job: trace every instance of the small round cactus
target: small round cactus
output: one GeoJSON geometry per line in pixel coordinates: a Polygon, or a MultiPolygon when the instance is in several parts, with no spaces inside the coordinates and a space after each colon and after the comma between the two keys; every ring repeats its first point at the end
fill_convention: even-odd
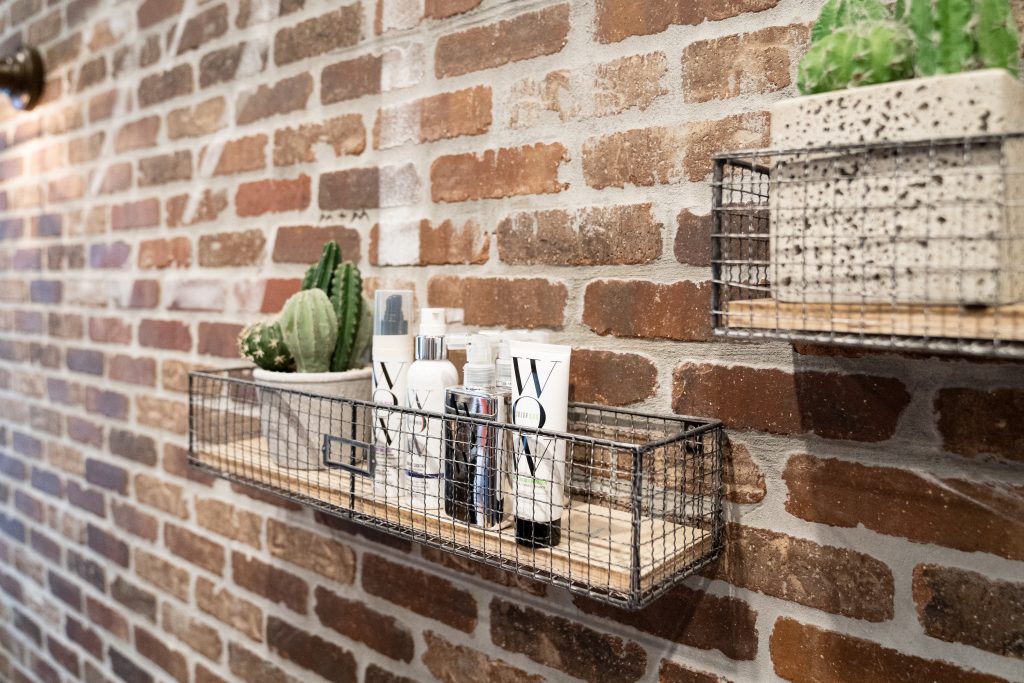
{"type": "Polygon", "coordinates": [[[258,367],[272,371],[288,371],[293,367],[294,360],[284,340],[278,322],[258,322],[250,325],[241,332],[239,339],[239,345],[242,355],[253,361],[258,367]]]}
{"type": "Polygon", "coordinates": [[[310,289],[298,292],[290,297],[283,307],[280,318],[280,325],[283,337],[296,362],[297,372],[326,372],[330,370],[331,361],[338,335],[338,321],[332,304],[326,293],[320,289],[310,289]]]}
{"type": "Polygon", "coordinates": [[[798,77],[798,85],[801,92],[806,94],[826,92],[840,89],[889,82],[913,77],[915,47],[914,36],[906,26],[894,21],[883,20],[865,22],[835,30],[814,44],[801,62],[798,77]]]}

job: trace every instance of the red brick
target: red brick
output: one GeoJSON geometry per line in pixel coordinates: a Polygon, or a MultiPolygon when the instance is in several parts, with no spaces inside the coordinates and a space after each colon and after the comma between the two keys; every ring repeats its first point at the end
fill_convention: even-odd
{"type": "Polygon", "coordinates": [[[259,264],[262,256],[265,240],[262,230],[255,229],[242,232],[222,233],[201,236],[198,248],[198,258],[200,266],[209,267],[233,267],[259,264]]]}
{"type": "Polygon", "coordinates": [[[1003,679],[959,668],[946,662],[926,659],[901,653],[873,642],[803,624],[788,618],[780,618],[775,624],[770,640],[770,647],[775,673],[785,679],[797,683],[873,681],[885,681],[893,683],[910,683],[914,681],[941,681],[953,683],[1001,683],[1003,679]]]}
{"type": "Polygon", "coordinates": [[[431,631],[425,631],[424,636],[428,648],[423,657],[424,663],[436,679],[444,681],[463,682],[482,680],[505,683],[520,681],[528,683],[540,683],[545,680],[542,676],[528,673],[500,659],[494,658],[465,646],[456,644],[431,631]]]}
{"type": "Polygon", "coordinates": [[[270,649],[279,656],[313,672],[334,683],[355,683],[357,679],[357,666],[355,658],[351,653],[319,637],[296,628],[287,622],[273,616],[269,616],[267,626],[267,643],[270,649]]]}
{"type": "Polygon", "coordinates": [[[498,646],[511,652],[520,653],[539,663],[554,668],[572,676],[593,682],[618,681],[636,681],[644,676],[647,666],[647,654],[640,645],[611,635],[599,632],[576,622],[495,598],[491,603],[490,620],[491,640],[498,646]]]}
{"type": "Polygon", "coordinates": [[[568,297],[568,291],[565,284],[538,278],[522,279],[443,276],[435,276],[428,282],[428,301],[431,306],[458,308],[464,309],[464,322],[470,325],[520,327],[532,328],[543,327],[558,329],[563,326],[565,305],[568,297]]]}
{"type": "Polygon", "coordinates": [[[217,575],[222,575],[225,563],[224,547],[177,525],[165,524],[164,530],[165,536],[165,544],[172,553],[217,575]]]}
{"type": "Polygon", "coordinates": [[[295,211],[308,208],[311,197],[311,178],[301,174],[298,178],[290,180],[264,180],[241,184],[238,188],[235,198],[236,212],[241,217],[255,217],[271,212],[295,211]]]}
{"type": "Polygon", "coordinates": [[[677,586],[649,606],[637,611],[629,611],[582,597],[574,598],[574,603],[585,613],[612,619],[662,639],[705,650],[718,650],[731,659],[740,660],[752,660],[756,658],[758,646],[757,612],[739,598],[712,595],[683,586],[677,586]]]}
{"type": "Polygon", "coordinates": [[[236,359],[241,355],[238,349],[238,338],[243,326],[230,323],[213,323],[201,322],[199,328],[199,338],[198,353],[236,359]]]}
{"type": "Polygon", "coordinates": [[[171,350],[187,351],[191,349],[192,343],[191,333],[188,325],[179,321],[165,320],[142,320],[139,325],[139,344],[143,346],[171,350]]]}
{"type": "Polygon", "coordinates": [[[464,13],[476,8],[480,5],[481,0],[426,0],[425,5],[424,14],[427,18],[436,19],[442,19],[459,14],[464,13]]]}
{"type": "Polygon", "coordinates": [[[191,264],[191,242],[189,238],[183,236],[166,239],[162,238],[142,241],[139,245],[138,254],[138,268],[143,269],[155,268],[160,269],[171,267],[186,268],[191,264]]]}
{"type": "Polygon", "coordinates": [[[622,337],[659,338],[686,341],[699,341],[709,338],[711,333],[709,316],[711,291],[710,284],[684,281],[669,284],[632,280],[598,280],[587,285],[584,298],[583,322],[598,334],[622,337]],[[646,302],[638,307],[635,302],[646,302]]]}
{"type": "Polygon", "coordinates": [[[136,626],[134,630],[136,648],[139,653],[156,664],[173,678],[181,683],[186,683],[189,679],[189,669],[186,657],[180,652],[170,649],[160,638],[143,628],[136,626]]]}
{"type": "Polygon", "coordinates": [[[86,612],[89,618],[93,623],[123,640],[127,640],[129,635],[129,626],[127,620],[115,609],[109,607],[90,596],[86,596],[86,612]]]}
{"type": "Polygon", "coordinates": [[[899,417],[910,402],[910,394],[901,382],[894,378],[844,374],[816,371],[804,371],[794,374],[774,369],[687,363],[676,368],[673,377],[673,410],[680,414],[716,416],[733,429],[750,429],[783,434],[810,432],[826,438],[876,442],[890,439],[895,432],[899,417]]]}
{"type": "Polygon", "coordinates": [[[166,221],[168,227],[178,227],[195,225],[216,220],[228,205],[227,190],[212,190],[206,189],[201,192],[196,191],[188,195],[177,195],[167,200],[167,212],[166,221]]]}
{"type": "Polygon", "coordinates": [[[297,679],[291,676],[276,666],[264,660],[257,655],[233,642],[229,643],[228,658],[231,671],[238,679],[250,683],[299,683],[297,679]]]}
{"type": "Polygon", "coordinates": [[[155,146],[161,123],[160,117],[155,115],[146,117],[122,126],[118,132],[115,141],[115,151],[120,154],[127,151],[155,146]]]}
{"type": "Polygon", "coordinates": [[[702,267],[707,267],[711,265],[712,219],[710,214],[698,215],[688,210],[682,210],[677,217],[678,227],[674,243],[674,253],[677,260],[683,264],[702,267]]]}
{"type": "Polygon", "coordinates": [[[86,178],[81,175],[69,175],[50,181],[48,185],[47,198],[50,203],[71,201],[84,198],[86,190],[86,178]]]}
{"type": "Polygon", "coordinates": [[[725,548],[718,562],[702,571],[706,576],[731,583],[737,586],[832,613],[873,622],[891,620],[894,613],[894,582],[892,573],[884,563],[866,554],[839,547],[822,545],[776,532],[728,523],[725,533],[725,548]]]}
{"type": "Polygon", "coordinates": [[[136,11],[137,21],[139,29],[142,30],[165,20],[180,13],[184,4],[184,0],[144,0],[138,7],[136,11]]]}
{"type": "Polygon", "coordinates": [[[142,667],[135,663],[121,652],[110,645],[108,651],[110,662],[110,668],[117,677],[125,682],[130,681],[133,683],[153,683],[153,676],[142,667]]]}
{"type": "Polygon", "coordinates": [[[458,75],[504,65],[509,63],[557,53],[563,49],[567,41],[569,28],[569,5],[563,4],[535,12],[521,14],[513,18],[439,37],[435,50],[435,74],[437,78],[458,75]]]}
{"type": "Polygon", "coordinates": [[[265,152],[268,140],[266,135],[261,134],[228,141],[217,151],[216,147],[211,151],[215,154],[219,154],[217,163],[213,172],[213,176],[236,174],[264,169],[266,165],[265,152]]]}
{"type": "MultiPolygon", "coordinates": [[[[161,617],[161,624],[164,629],[186,643],[195,650],[215,661],[219,659],[223,648],[221,638],[217,630],[190,616],[188,611],[179,609],[169,602],[165,602],[162,606],[161,617]]],[[[200,679],[199,675],[199,667],[197,667],[197,683],[200,679]]]]}
{"type": "Polygon", "coordinates": [[[205,10],[190,18],[185,24],[178,42],[177,54],[182,54],[190,50],[196,49],[209,42],[221,36],[228,30],[228,11],[226,5],[222,4],[205,10]]]}
{"type": "MultiPolygon", "coordinates": [[[[258,642],[263,642],[263,615],[259,607],[234,595],[224,588],[217,589],[212,582],[201,576],[196,579],[195,594],[198,608],[258,642]]],[[[231,652],[232,667],[234,671],[234,652],[231,652]]]]}
{"type": "Polygon", "coordinates": [[[200,88],[206,88],[217,84],[230,82],[234,80],[244,57],[247,62],[247,73],[253,65],[249,59],[259,59],[258,67],[252,71],[262,72],[265,68],[267,60],[267,48],[261,44],[241,42],[235,45],[210,51],[204,55],[200,61],[200,73],[199,78],[200,88]]]}
{"type": "Polygon", "coordinates": [[[492,101],[491,88],[486,86],[476,86],[465,90],[438,94],[396,107],[379,109],[374,125],[374,149],[385,149],[409,143],[415,144],[453,138],[466,135],[478,135],[488,132],[492,122],[492,101]]]}
{"type": "Polygon", "coordinates": [[[360,236],[357,230],[340,225],[336,226],[305,226],[283,227],[278,229],[273,249],[272,260],[279,263],[296,263],[307,264],[315,262],[321,253],[323,245],[332,240],[338,242],[343,260],[349,260],[355,263],[360,262],[360,236]]]}
{"type": "Polygon", "coordinates": [[[260,549],[261,517],[253,512],[237,508],[225,502],[215,499],[195,499],[196,518],[199,525],[218,534],[242,542],[255,548],[260,549]]]}
{"type": "Polygon", "coordinates": [[[116,536],[89,523],[87,527],[87,544],[92,550],[123,567],[127,567],[129,563],[129,546],[116,536]]]}
{"type": "Polygon", "coordinates": [[[129,533],[153,542],[157,540],[159,525],[157,518],[130,505],[114,499],[111,503],[111,510],[113,521],[117,527],[129,533]]]}
{"type": "Polygon", "coordinates": [[[97,269],[106,268],[121,268],[128,262],[131,254],[131,248],[128,243],[121,241],[117,241],[106,244],[94,244],[90,246],[89,259],[90,267],[97,269]]]}
{"type": "Polygon", "coordinates": [[[378,555],[363,554],[363,588],[369,593],[429,618],[435,619],[456,629],[469,633],[473,633],[478,619],[476,602],[472,595],[439,576],[390,561],[378,555]]]}
{"type": "Polygon", "coordinates": [[[77,644],[90,654],[98,659],[102,659],[102,638],[98,632],[90,628],[77,619],[69,615],[66,621],[65,632],[69,640],[77,644]]]}
{"type": "Polygon", "coordinates": [[[502,220],[497,226],[497,241],[500,258],[505,263],[521,265],[571,265],[640,264],[652,262],[660,257],[662,249],[662,225],[654,219],[651,203],[611,207],[595,207],[571,212],[559,209],[516,213],[502,220]]]}
{"type": "Polygon", "coordinates": [[[320,55],[331,51],[354,46],[360,41],[362,30],[362,13],[359,3],[353,3],[326,14],[306,20],[294,26],[277,31],[274,42],[274,55],[276,65],[281,66],[320,55]]]}
{"type": "Polygon", "coordinates": [[[333,64],[324,68],[321,77],[321,104],[329,104],[354,99],[367,95],[373,95],[381,93],[382,59],[380,55],[365,55],[333,64]]]}
{"type": "Polygon", "coordinates": [[[121,466],[91,458],[85,460],[85,480],[105,489],[119,492],[123,494],[127,492],[127,472],[121,466]]]}
{"type": "Polygon", "coordinates": [[[182,487],[147,474],[137,474],[134,481],[136,497],[140,503],[153,507],[183,519],[188,517],[188,507],[185,500],[184,491],[182,487]]]}
{"type": "Polygon", "coordinates": [[[141,107],[145,107],[161,103],[171,99],[192,93],[194,89],[192,67],[187,64],[182,64],[169,70],[144,77],[139,85],[138,100],[141,107]]]}
{"type": "Polygon", "coordinates": [[[595,36],[602,43],[617,42],[634,35],[648,35],[662,32],[672,24],[697,25],[707,21],[718,21],[749,12],[759,12],[775,7],[779,0],[694,0],[690,2],[678,3],[671,0],[598,0],[595,36]]]}
{"type": "Polygon", "coordinates": [[[299,163],[312,163],[317,161],[316,145],[320,143],[330,145],[333,150],[335,158],[345,155],[360,155],[366,148],[366,132],[360,114],[346,114],[321,122],[306,124],[293,128],[283,128],[275,131],[273,157],[275,166],[284,166],[299,163]]]}
{"type": "Polygon", "coordinates": [[[775,26],[754,32],[693,42],[683,50],[682,58],[684,99],[689,102],[698,102],[779,91],[791,85],[791,53],[803,54],[810,34],[806,25],[795,24],[788,26],[775,26]]]}
{"type": "Polygon", "coordinates": [[[12,25],[25,23],[28,19],[37,14],[41,11],[43,4],[40,0],[17,0],[11,3],[10,8],[10,20],[12,25]]]}
{"type": "Polygon", "coordinates": [[[354,581],[356,558],[354,551],[348,546],[318,534],[313,533],[297,527],[287,525],[274,519],[267,519],[267,548],[272,555],[322,575],[335,583],[349,584],[354,581]]]}
{"type": "Polygon", "coordinates": [[[107,76],[106,60],[102,56],[93,59],[83,64],[79,72],[77,84],[76,88],[76,92],[81,92],[102,82],[107,76]]]}
{"type": "Polygon", "coordinates": [[[1024,391],[1008,389],[985,390],[966,388],[942,388],[934,399],[934,407],[938,417],[938,428],[943,440],[944,447],[949,451],[973,458],[989,454],[1013,461],[1024,462],[1024,425],[1018,417],[1024,409],[1024,391]]]}
{"type": "Polygon", "coordinates": [[[686,145],[688,127],[682,125],[629,130],[589,139],[583,144],[583,171],[587,185],[599,189],[614,187],[622,188],[627,184],[639,186],[649,186],[679,182],[683,177],[683,159],[685,154],[690,154],[686,145]]]}
{"type": "Polygon", "coordinates": [[[313,89],[312,77],[306,72],[280,81],[271,86],[262,85],[256,90],[243,93],[239,96],[236,105],[238,112],[236,122],[241,125],[251,123],[260,119],[304,109],[313,89]]]}
{"type": "Polygon", "coordinates": [[[155,586],[163,592],[173,595],[184,601],[188,600],[190,580],[188,571],[174,565],[159,557],[136,546],[134,553],[136,575],[155,586]]]}
{"type": "Polygon", "coordinates": [[[351,639],[365,644],[384,655],[400,661],[410,662],[414,656],[415,646],[411,632],[393,617],[376,612],[360,602],[349,600],[318,586],[315,591],[316,604],[315,611],[321,623],[351,639]]]}
{"type": "Polygon", "coordinates": [[[168,135],[169,139],[173,140],[184,138],[198,137],[216,132],[224,127],[224,116],[226,105],[225,99],[219,96],[204,101],[194,106],[189,106],[173,110],[167,115],[168,135]]]}
{"type": "Polygon", "coordinates": [[[254,558],[247,557],[237,552],[232,552],[232,575],[236,585],[262,596],[269,600],[283,605],[300,614],[307,613],[309,587],[306,581],[288,572],[254,558]]]}
{"type": "Polygon", "coordinates": [[[573,348],[570,367],[570,401],[616,406],[626,406],[653,397],[658,387],[657,368],[651,360],[638,354],[579,348],[573,348]]]}
{"type": "Polygon", "coordinates": [[[140,187],[165,184],[177,181],[188,180],[192,178],[192,157],[190,151],[186,150],[147,158],[139,160],[139,174],[138,183],[140,187]]]}
{"type": "Polygon", "coordinates": [[[484,151],[482,155],[471,153],[443,156],[434,161],[431,166],[431,185],[432,199],[436,202],[458,202],[473,199],[496,198],[520,195],[558,193],[569,185],[558,182],[558,175],[561,162],[568,159],[567,149],[559,143],[539,143],[529,146],[484,151]]]}
{"type": "Polygon", "coordinates": [[[132,181],[132,165],[128,162],[118,163],[107,166],[99,189],[99,194],[107,194],[119,192],[130,189],[132,181]]]}
{"type": "Polygon", "coordinates": [[[416,167],[412,164],[404,164],[399,166],[391,166],[350,169],[328,173],[321,175],[318,202],[319,208],[329,211],[341,209],[346,210],[385,208],[414,204],[420,199],[421,183],[416,167]]]}
{"type": "Polygon", "coordinates": [[[154,227],[160,224],[160,199],[152,198],[118,205],[111,206],[111,229],[118,230],[154,227]]]}
{"type": "Polygon", "coordinates": [[[597,66],[595,74],[593,100],[593,114],[598,117],[615,115],[632,108],[644,111],[656,100],[670,91],[661,83],[668,70],[668,62],[664,52],[653,53],[627,56],[597,66]]]}
{"type": "Polygon", "coordinates": [[[263,296],[259,308],[259,312],[264,313],[279,313],[289,297],[301,290],[302,279],[296,278],[294,279],[271,279],[266,281],[263,296]]]}
{"type": "Polygon", "coordinates": [[[962,643],[1006,657],[1024,658],[1021,636],[1024,631],[1024,611],[1013,607],[1024,604],[1024,584],[992,579],[972,571],[935,565],[919,565],[914,568],[913,593],[919,620],[929,636],[948,642],[962,643]]]}
{"type": "Polygon", "coordinates": [[[783,476],[789,490],[785,508],[789,513],[808,521],[848,528],[863,526],[878,533],[970,552],[985,552],[1016,560],[1024,560],[1024,488],[977,483],[956,479],[940,479],[930,474],[889,467],[874,467],[833,459],[824,459],[806,455],[795,455],[788,460],[783,476]]]}
{"type": "Polygon", "coordinates": [[[713,165],[712,157],[719,152],[741,149],[751,149],[765,146],[768,142],[769,116],[764,111],[732,115],[715,121],[710,121],[694,124],[687,131],[684,144],[686,150],[684,165],[686,178],[691,181],[702,181],[710,175],[713,165]]]}

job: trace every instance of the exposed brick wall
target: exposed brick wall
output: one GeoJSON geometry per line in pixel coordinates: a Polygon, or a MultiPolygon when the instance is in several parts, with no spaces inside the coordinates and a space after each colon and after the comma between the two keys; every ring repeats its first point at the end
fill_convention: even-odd
{"type": "Polygon", "coordinates": [[[821,0],[612,0],[505,3],[489,0],[138,0],[11,0],[0,7],[0,52],[25,41],[39,45],[50,69],[46,101],[31,114],[0,106],[0,676],[17,681],[369,681],[647,681],[1015,680],[1024,664],[1024,431],[1024,376],[1019,365],[714,340],[709,327],[710,154],[765,142],[770,102],[794,95],[795,68],[821,0]],[[368,286],[414,286],[420,303],[463,308],[466,325],[541,327],[575,346],[572,395],[578,400],[721,417],[730,433],[725,472],[726,555],[640,613],[626,612],[318,513],[190,469],[186,465],[187,371],[231,362],[238,328],[257,315],[277,312],[328,238],[364,267],[368,286]]]}

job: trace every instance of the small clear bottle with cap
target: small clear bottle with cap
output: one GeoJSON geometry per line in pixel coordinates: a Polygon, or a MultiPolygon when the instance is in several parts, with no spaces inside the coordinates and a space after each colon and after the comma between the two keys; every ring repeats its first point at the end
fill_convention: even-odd
{"type": "MultiPolygon", "coordinates": [[[[445,308],[423,308],[420,312],[420,333],[415,340],[415,360],[410,367],[407,376],[407,406],[414,410],[440,414],[444,412],[445,393],[448,388],[458,384],[458,371],[447,358],[445,308]]],[[[443,419],[439,416],[408,415],[404,435],[405,476],[408,485],[409,505],[413,510],[431,512],[439,510],[444,506],[444,464],[443,419]]]]}
{"type": "MultiPolygon", "coordinates": [[[[413,347],[409,324],[413,309],[413,292],[409,290],[377,290],[375,294],[374,331],[372,342],[372,357],[373,403],[404,408],[407,398],[407,373],[413,361],[413,347]]],[[[374,496],[382,502],[397,504],[402,493],[401,438],[403,415],[397,411],[375,410],[373,422],[373,435],[375,459],[374,476],[374,496]]]]}
{"type": "Polygon", "coordinates": [[[448,416],[473,418],[473,422],[455,419],[445,419],[445,456],[444,511],[455,520],[479,527],[489,528],[499,525],[506,517],[509,486],[507,479],[507,450],[504,440],[505,431],[500,426],[505,420],[510,391],[495,386],[494,354],[489,339],[482,335],[474,335],[467,346],[467,361],[463,369],[463,385],[446,390],[445,412],[448,416]]]}

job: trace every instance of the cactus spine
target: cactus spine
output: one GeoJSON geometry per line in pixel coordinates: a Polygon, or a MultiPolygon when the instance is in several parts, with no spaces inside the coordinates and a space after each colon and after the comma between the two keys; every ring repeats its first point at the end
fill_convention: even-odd
{"type": "Polygon", "coordinates": [[[242,354],[253,361],[258,366],[269,371],[288,371],[295,362],[283,339],[281,329],[277,322],[257,322],[246,327],[242,332],[239,338],[239,344],[242,354]]]}
{"type": "Polygon", "coordinates": [[[906,27],[895,21],[884,20],[864,22],[836,29],[813,45],[799,65],[798,86],[803,94],[826,92],[848,87],[854,87],[888,82],[911,77],[914,72],[914,37],[906,27]]]}
{"type": "Polygon", "coordinates": [[[322,289],[311,289],[293,294],[285,304],[281,312],[280,323],[284,340],[295,359],[297,372],[325,372],[330,369],[331,359],[338,336],[338,325],[337,318],[330,300],[322,289]]]}
{"type": "Polygon", "coordinates": [[[823,7],[816,23],[812,28],[811,37],[813,44],[825,38],[837,30],[862,22],[869,21],[882,20],[889,17],[888,10],[879,0],[829,0],[823,7]]]}

